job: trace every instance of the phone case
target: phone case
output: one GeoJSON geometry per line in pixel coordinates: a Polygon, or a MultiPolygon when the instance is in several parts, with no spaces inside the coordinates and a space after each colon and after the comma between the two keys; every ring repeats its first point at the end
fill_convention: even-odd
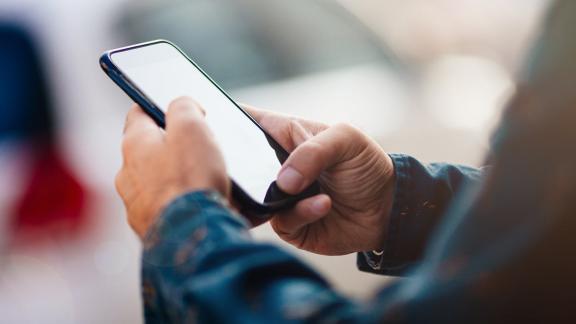
{"type": "MultiPolygon", "coordinates": [[[[207,78],[239,109],[259,128],[263,131],[270,145],[275,151],[280,162],[284,163],[289,154],[246,112],[232,100],[230,96],[222,89],[196,64],[181,50],[177,46],[170,42],[165,40],[157,40],[106,51],[100,58],[100,65],[104,72],[135,102],[161,127],[165,127],[164,113],[143,93],[125,76],[122,73],[111,60],[111,54],[119,52],[126,51],[141,47],[148,46],[159,43],[166,43],[172,46],[176,49],[207,78]]],[[[231,179],[231,190],[233,199],[240,205],[243,214],[263,220],[267,219],[270,215],[278,211],[290,208],[295,205],[298,201],[316,194],[320,193],[320,185],[316,182],[314,183],[301,193],[297,195],[290,195],[285,193],[273,182],[267,191],[264,203],[260,203],[255,200],[236,183],[231,179]]]]}

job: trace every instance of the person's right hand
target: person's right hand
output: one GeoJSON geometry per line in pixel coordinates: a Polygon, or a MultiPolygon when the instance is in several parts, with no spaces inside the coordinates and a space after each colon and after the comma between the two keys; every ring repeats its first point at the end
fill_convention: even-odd
{"type": "Polygon", "coordinates": [[[245,108],[270,135],[290,153],[278,174],[277,185],[288,194],[298,194],[317,179],[324,193],[302,200],[292,209],[275,214],[271,221],[272,228],[284,240],[301,249],[324,255],[339,255],[361,251],[380,250],[384,243],[393,198],[395,183],[394,168],[391,159],[378,144],[352,126],[341,124],[329,127],[323,124],[285,116],[245,106],[245,108]]]}

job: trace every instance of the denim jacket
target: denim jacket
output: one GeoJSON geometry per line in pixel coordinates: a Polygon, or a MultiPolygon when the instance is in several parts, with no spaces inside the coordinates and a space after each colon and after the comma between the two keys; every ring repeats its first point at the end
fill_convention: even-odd
{"type": "MultiPolygon", "coordinates": [[[[368,307],[347,299],[334,291],[320,275],[286,251],[274,245],[256,242],[251,239],[248,225],[241,216],[231,211],[224,200],[215,192],[191,192],[172,202],[146,238],[143,259],[143,289],[147,322],[238,322],[255,323],[315,321],[367,320],[378,313],[368,307]]],[[[396,168],[398,190],[390,226],[389,238],[380,265],[369,266],[366,257],[367,253],[361,253],[358,258],[360,269],[385,274],[399,274],[420,259],[428,237],[440,218],[441,212],[464,182],[480,180],[480,172],[471,168],[440,164],[425,166],[409,156],[392,155],[396,168]],[[405,186],[410,188],[411,195],[404,194],[405,186]]]]}
{"type": "Polygon", "coordinates": [[[508,108],[493,143],[489,169],[482,171],[466,167],[446,164],[425,165],[406,155],[392,155],[398,183],[383,253],[358,253],[358,265],[361,270],[406,277],[384,288],[369,300],[354,300],[338,293],[316,272],[290,253],[272,244],[256,242],[251,239],[248,225],[242,216],[232,211],[218,194],[211,192],[192,192],[179,197],[167,207],[144,241],[142,264],[142,290],[147,322],[260,323],[306,322],[457,322],[564,321],[570,317],[576,289],[576,261],[573,250],[576,233],[576,90],[576,39],[572,36],[576,23],[576,1],[560,1],[555,6],[526,74],[520,80],[517,93],[508,108]]]}

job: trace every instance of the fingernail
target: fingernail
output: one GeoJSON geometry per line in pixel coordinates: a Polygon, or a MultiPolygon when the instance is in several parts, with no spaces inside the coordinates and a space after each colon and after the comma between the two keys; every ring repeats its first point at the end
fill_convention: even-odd
{"type": "Polygon", "coordinates": [[[311,206],[312,212],[318,215],[322,215],[326,213],[328,211],[329,205],[327,199],[323,198],[319,198],[312,202],[311,206]]]}
{"type": "Polygon", "coordinates": [[[282,170],[278,176],[277,183],[280,188],[285,191],[289,193],[299,193],[304,182],[304,178],[300,172],[291,167],[287,167],[282,170]]]}

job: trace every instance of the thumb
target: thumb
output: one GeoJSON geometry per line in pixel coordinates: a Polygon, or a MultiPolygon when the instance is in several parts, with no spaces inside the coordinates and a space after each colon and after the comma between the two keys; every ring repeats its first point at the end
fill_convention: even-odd
{"type": "Polygon", "coordinates": [[[295,194],[299,193],[315,181],[323,171],[341,162],[354,156],[362,150],[362,133],[357,130],[353,127],[345,124],[338,124],[327,129],[319,133],[298,146],[290,155],[282,167],[278,175],[277,182],[278,186],[284,191],[289,194],[295,194]]]}
{"type": "Polygon", "coordinates": [[[305,226],[315,222],[324,217],[331,211],[332,202],[329,196],[325,194],[320,194],[303,200],[297,203],[292,209],[283,211],[275,215],[270,221],[273,229],[280,237],[287,241],[289,241],[300,234],[301,230],[305,228],[305,226]]]}

